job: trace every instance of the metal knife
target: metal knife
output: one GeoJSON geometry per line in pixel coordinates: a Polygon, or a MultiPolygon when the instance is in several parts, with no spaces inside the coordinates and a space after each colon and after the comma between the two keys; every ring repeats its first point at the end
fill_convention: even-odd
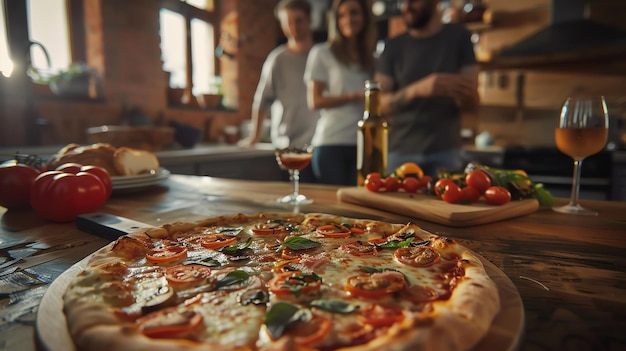
{"type": "Polygon", "coordinates": [[[123,217],[101,212],[96,212],[77,216],[76,221],[76,226],[79,230],[99,236],[112,241],[117,239],[120,236],[125,235],[140,228],[155,228],[155,226],[123,217]]]}

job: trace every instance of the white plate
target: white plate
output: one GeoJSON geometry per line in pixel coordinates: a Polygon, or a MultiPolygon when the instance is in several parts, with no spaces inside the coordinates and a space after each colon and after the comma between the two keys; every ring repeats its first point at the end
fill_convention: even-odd
{"type": "Polygon", "coordinates": [[[152,185],[157,184],[165,180],[170,176],[170,172],[164,168],[159,168],[159,169],[151,173],[142,174],[133,176],[116,176],[111,178],[113,190],[132,189],[136,189],[141,188],[152,185]]]}

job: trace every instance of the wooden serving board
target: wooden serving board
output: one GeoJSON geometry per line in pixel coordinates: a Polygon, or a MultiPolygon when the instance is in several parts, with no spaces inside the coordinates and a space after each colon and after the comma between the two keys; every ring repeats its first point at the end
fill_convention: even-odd
{"type": "Polygon", "coordinates": [[[480,202],[469,205],[457,204],[450,204],[440,199],[430,195],[416,194],[411,194],[403,192],[387,193],[381,192],[377,193],[369,191],[363,187],[351,187],[347,188],[340,188],[337,192],[338,200],[346,202],[421,219],[450,226],[469,226],[494,222],[528,214],[534,212],[540,207],[537,199],[528,199],[517,201],[512,201],[504,205],[496,206],[480,202]]]}
{"type": "MultiPolygon", "coordinates": [[[[515,286],[505,273],[500,270],[494,265],[482,257],[478,255],[485,267],[486,271],[498,287],[501,306],[500,312],[496,316],[488,333],[472,351],[506,350],[510,351],[517,350],[524,330],[524,310],[521,298],[515,286]]],[[[46,292],[39,306],[36,321],[36,335],[37,349],[43,351],[77,351],[73,343],[67,328],[67,322],[63,310],[63,301],[62,297],[70,282],[83,270],[91,256],[90,255],[70,268],[55,279],[46,292]]]]}

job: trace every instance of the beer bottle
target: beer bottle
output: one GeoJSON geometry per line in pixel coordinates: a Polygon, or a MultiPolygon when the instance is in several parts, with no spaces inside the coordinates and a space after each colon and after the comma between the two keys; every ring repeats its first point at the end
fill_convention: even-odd
{"type": "Polygon", "coordinates": [[[378,172],[384,177],[387,171],[388,133],[388,122],[380,115],[380,91],[378,82],[368,80],[365,83],[365,105],[363,118],[358,122],[357,147],[357,186],[363,186],[367,175],[372,172],[378,172]]]}

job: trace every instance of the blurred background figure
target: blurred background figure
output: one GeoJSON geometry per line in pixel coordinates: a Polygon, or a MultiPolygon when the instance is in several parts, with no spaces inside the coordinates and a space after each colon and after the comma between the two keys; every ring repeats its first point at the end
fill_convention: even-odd
{"type": "Polygon", "coordinates": [[[427,175],[436,176],[437,168],[445,168],[454,172],[462,167],[461,154],[461,111],[475,109],[478,105],[477,79],[478,69],[469,32],[460,24],[442,24],[436,0],[402,0],[401,14],[408,30],[401,35],[388,39],[377,65],[377,71],[374,79],[380,83],[382,92],[381,103],[383,114],[387,115],[390,122],[388,169],[394,169],[406,162],[418,163],[427,175]]]}
{"type": "Polygon", "coordinates": [[[332,5],[329,21],[328,42],[317,44],[313,47],[308,59],[305,74],[307,84],[309,108],[320,111],[320,117],[311,143],[314,147],[312,163],[312,167],[318,182],[329,184],[346,185],[356,185],[356,150],[357,122],[362,118],[364,106],[364,82],[372,77],[374,62],[373,56],[376,38],[373,16],[367,0],[335,0],[332,5]]]}
{"type": "MultiPolygon", "coordinates": [[[[270,134],[272,142],[275,148],[282,149],[298,145],[310,144],[318,117],[318,112],[310,110],[307,105],[306,88],[303,77],[308,54],[314,43],[311,28],[311,4],[306,0],[281,0],[276,7],[275,12],[283,33],[287,39],[286,43],[277,47],[269,54],[264,63],[252,106],[252,130],[249,138],[242,140],[239,144],[243,146],[251,146],[259,142],[262,136],[264,120],[270,115],[270,134]]],[[[309,167],[300,172],[300,180],[304,182],[314,182],[313,170],[309,167]]]]}

